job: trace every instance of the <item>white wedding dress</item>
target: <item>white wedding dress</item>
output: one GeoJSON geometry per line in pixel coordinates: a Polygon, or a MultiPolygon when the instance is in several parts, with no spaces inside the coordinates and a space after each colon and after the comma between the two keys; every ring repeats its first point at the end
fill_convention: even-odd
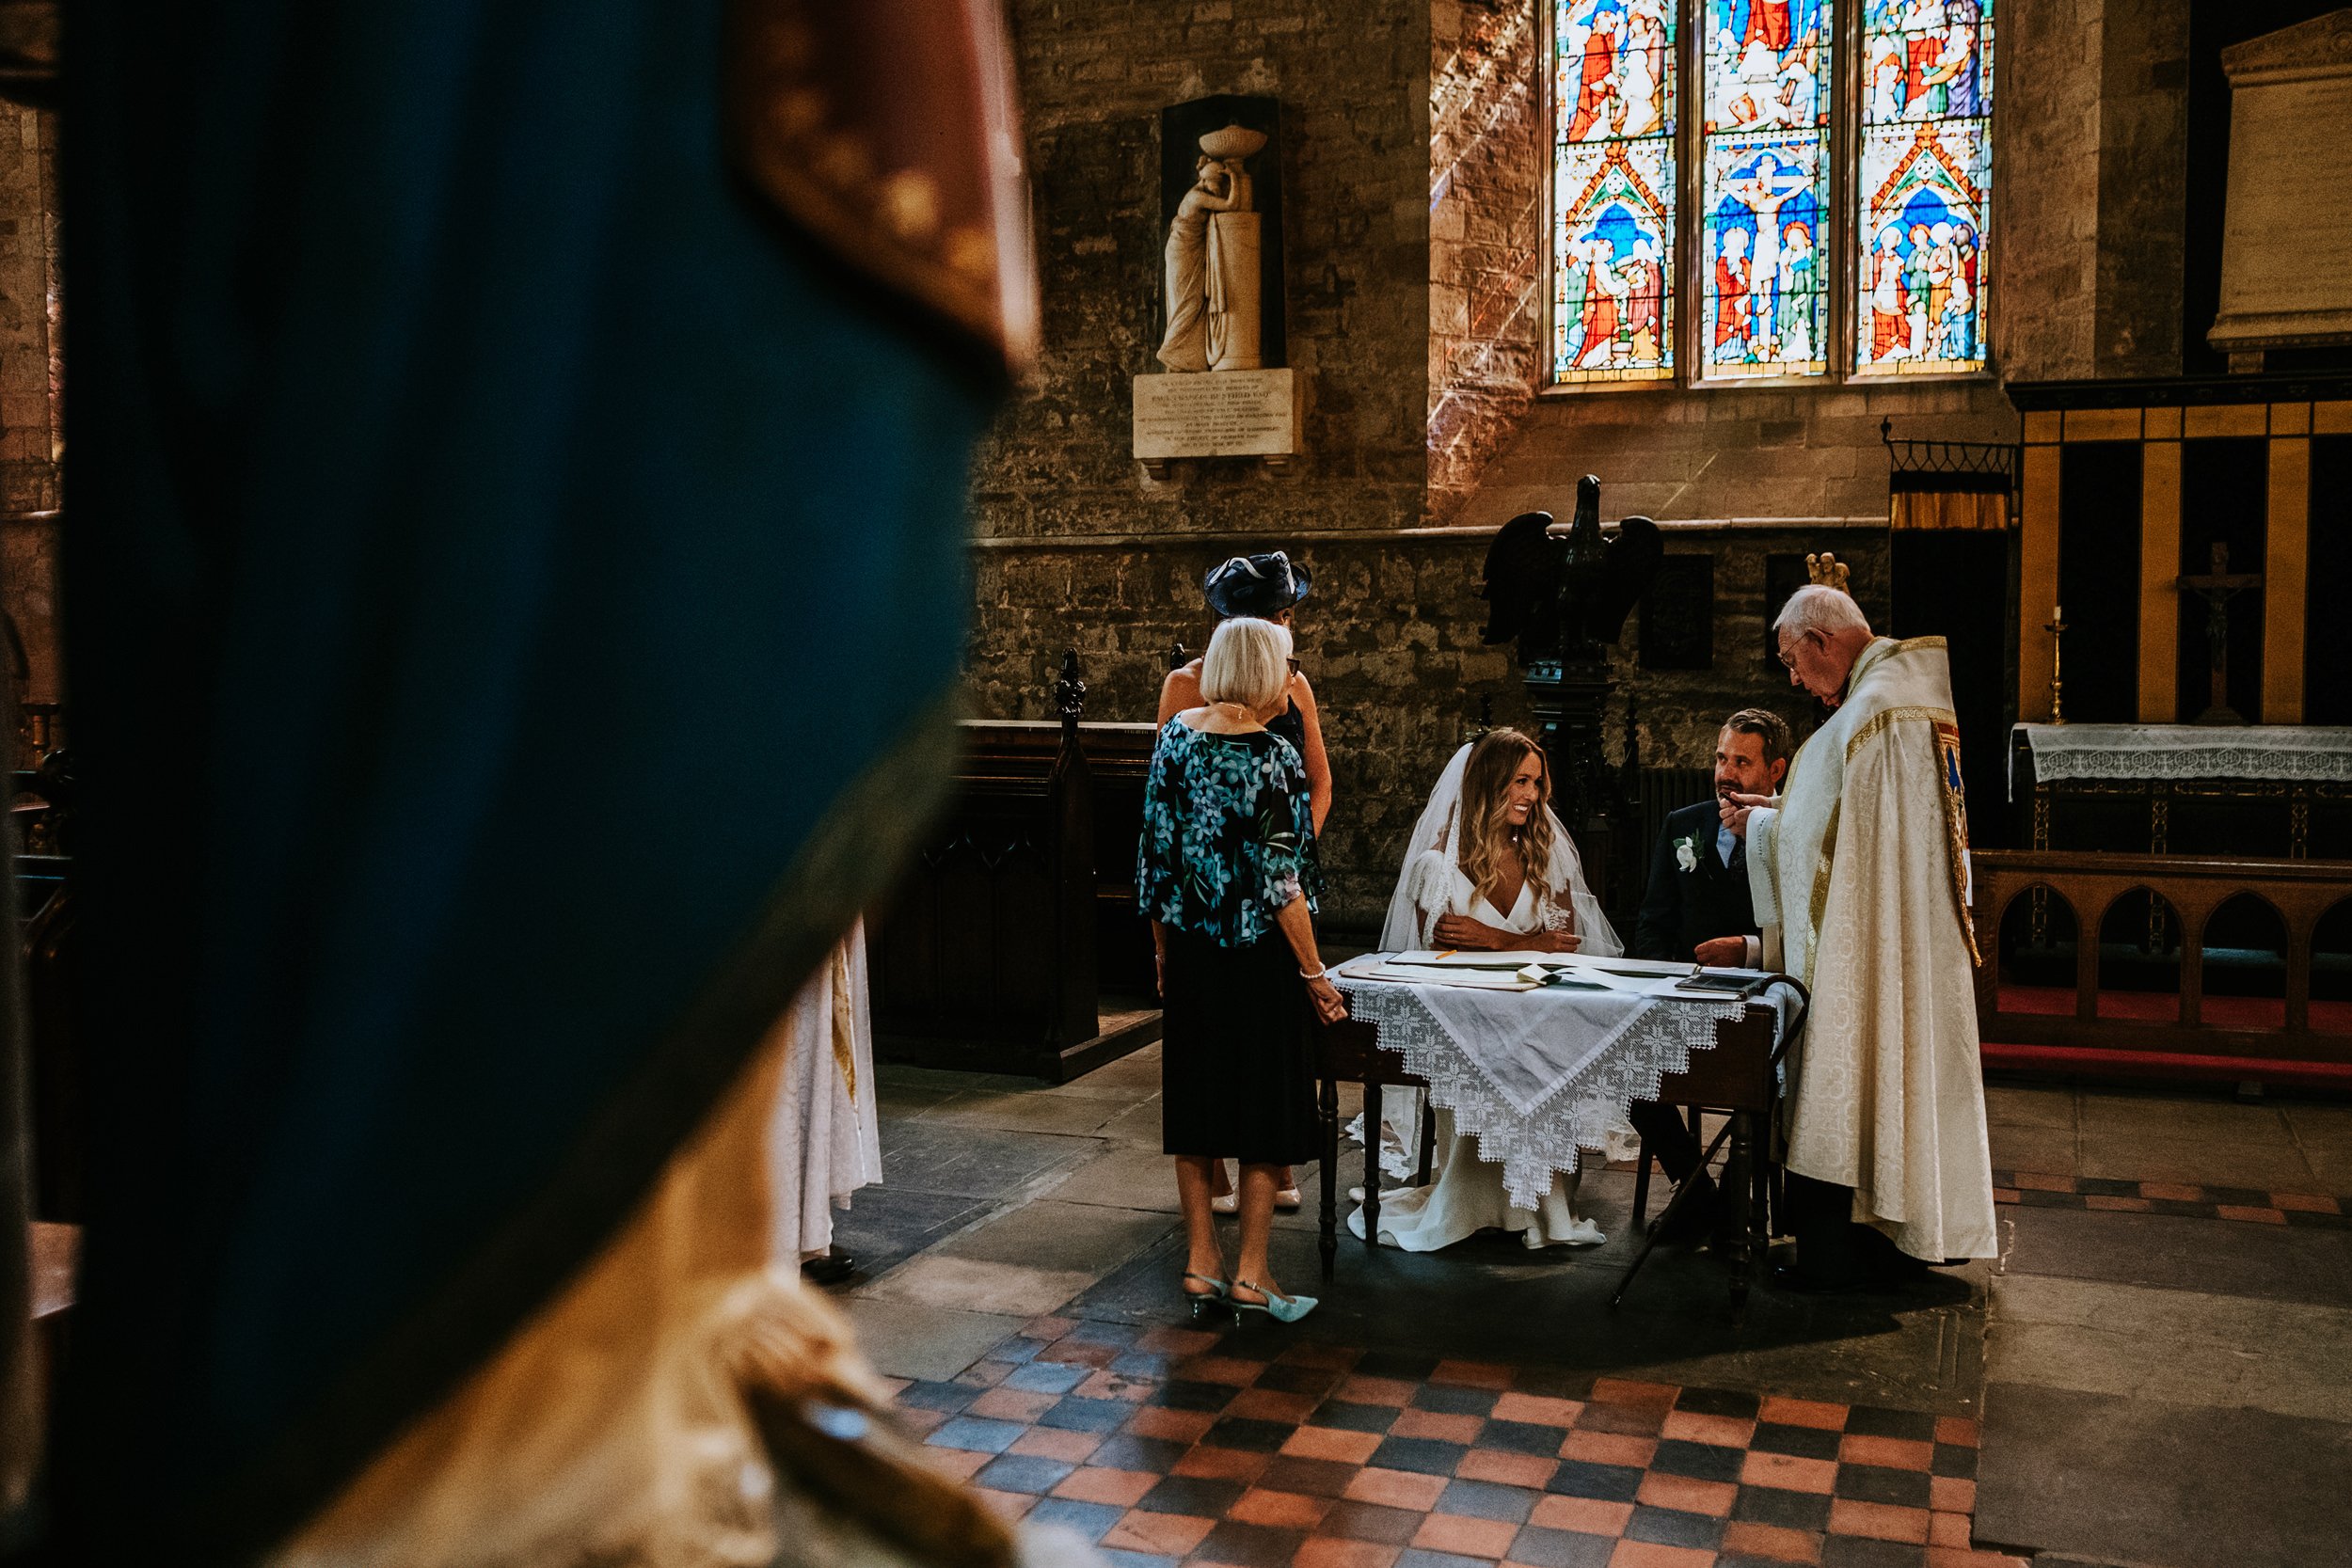
{"type": "MultiPolygon", "coordinates": [[[[1433,1178],[1430,1185],[1381,1193],[1379,1241],[1407,1251],[1435,1251],[1488,1228],[1517,1233],[1527,1247],[1599,1244],[1606,1239],[1595,1225],[1573,1212],[1578,1178],[1556,1176],[1549,1191],[1534,1210],[1513,1206],[1505,1192],[1502,1165],[1479,1160],[1474,1136],[1456,1135],[1449,1111],[1435,1111],[1433,1178]]],[[[1461,782],[1470,748],[1465,746],[1451,760],[1415,829],[1381,941],[1384,950],[1426,949],[1438,917],[1452,912],[1509,931],[1534,933],[1544,929],[1555,901],[1536,899],[1533,882],[1525,883],[1508,914],[1493,910],[1459,867],[1455,832],[1461,782]]],[[[1578,952],[1603,957],[1620,955],[1624,947],[1585,884],[1573,843],[1556,816],[1549,816],[1554,846],[1545,879],[1563,894],[1581,942],[1578,952]]],[[[1384,1168],[1413,1170],[1419,1140],[1383,1125],[1383,1159],[1384,1168]]],[[[1353,1234],[1363,1236],[1364,1217],[1360,1205],[1347,1222],[1353,1234]]]]}

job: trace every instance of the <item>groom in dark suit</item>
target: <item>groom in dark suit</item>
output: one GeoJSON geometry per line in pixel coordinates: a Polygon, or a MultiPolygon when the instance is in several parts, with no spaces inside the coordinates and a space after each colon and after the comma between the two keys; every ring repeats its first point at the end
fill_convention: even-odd
{"type": "MultiPolygon", "coordinates": [[[[1716,967],[1754,967],[1762,958],[1749,888],[1745,839],[1723,828],[1719,801],[1729,794],[1772,795],[1778,793],[1790,755],[1790,728],[1776,713],[1750,707],[1732,714],[1719,733],[1714,760],[1715,797],[1679,809],[1669,816],[1654,854],[1646,895],[1637,917],[1632,951],[1637,958],[1702,963],[1716,967]]],[[[1712,1184],[1700,1166],[1701,1148],[1677,1111],[1652,1101],[1634,1103],[1630,1118],[1671,1180],[1680,1183],[1692,1178],[1712,1184]]],[[[1714,1206],[1704,1191],[1685,1211],[1691,1234],[1702,1231],[1714,1206]]]]}

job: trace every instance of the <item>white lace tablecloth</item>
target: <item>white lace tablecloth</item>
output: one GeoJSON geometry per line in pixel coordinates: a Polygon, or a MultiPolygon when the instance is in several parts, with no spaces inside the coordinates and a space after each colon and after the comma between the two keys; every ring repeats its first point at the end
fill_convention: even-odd
{"type": "MultiPolygon", "coordinates": [[[[2066,723],[2062,725],[2022,723],[2014,726],[2031,747],[2036,779],[2044,783],[2069,779],[2163,780],[2210,778],[2352,782],[2352,728],[2321,726],[2219,726],[2066,723]]],[[[2012,746],[2010,791],[2014,794],[2014,750],[2012,746]]]]}
{"type": "MultiPolygon", "coordinates": [[[[1480,1159],[1502,1166],[1504,1184],[1514,1205],[1534,1209],[1549,1190],[1554,1174],[1577,1170],[1580,1148],[1603,1149],[1609,1128],[1624,1123],[1632,1101],[1655,1098],[1661,1077],[1689,1069],[1692,1053],[1714,1046],[1717,1022],[1739,1018],[1749,1004],[1737,998],[1721,1000],[1661,996],[1668,980],[1646,979],[1606,990],[1549,987],[1522,992],[1354,978],[1333,972],[1353,1018],[1375,1025],[1380,1048],[1402,1054],[1408,1069],[1428,1082],[1430,1101],[1452,1112],[1456,1132],[1475,1135],[1480,1159]]],[[[1783,988],[1764,1002],[1785,1012],[1793,994],[1783,988]]]]}

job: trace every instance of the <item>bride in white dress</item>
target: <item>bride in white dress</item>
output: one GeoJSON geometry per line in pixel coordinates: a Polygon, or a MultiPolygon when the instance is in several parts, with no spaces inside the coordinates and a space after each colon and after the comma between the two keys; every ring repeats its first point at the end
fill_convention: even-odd
{"type": "MultiPolygon", "coordinates": [[[[1380,943],[1385,951],[1452,949],[1570,951],[1603,957],[1620,955],[1624,948],[1585,883],[1574,845],[1549,804],[1549,783],[1542,749],[1520,731],[1497,729],[1454,754],[1414,830],[1380,943]]],[[[1435,1180],[1428,1186],[1382,1193],[1378,1240],[1409,1251],[1434,1251],[1488,1227],[1518,1233],[1527,1247],[1599,1243],[1606,1239],[1595,1225],[1572,1212],[1578,1179],[1559,1176],[1535,1210],[1513,1207],[1505,1192],[1502,1166],[1478,1160],[1474,1137],[1455,1134],[1450,1112],[1435,1111],[1435,1180]]],[[[1363,1235],[1361,1207],[1348,1220],[1354,1234],[1363,1235]]]]}

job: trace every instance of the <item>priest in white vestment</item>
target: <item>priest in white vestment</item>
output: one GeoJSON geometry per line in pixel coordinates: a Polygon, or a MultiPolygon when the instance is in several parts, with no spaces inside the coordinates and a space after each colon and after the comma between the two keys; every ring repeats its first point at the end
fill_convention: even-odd
{"type": "Polygon", "coordinates": [[[1850,594],[1818,583],[1797,591],[1775,626],[1781,657],[1794,683],[1833,707],[1832,717],[1798,751],[1779,797],[1735,796],[1724,804],[1724,824],[1748,835],[1751,889],[1764,937],[1765,966],[1791,973],[1812,989],[1811,1018],[1792,1063],[1785,1107],[1786,1158],[1799,1258],[1790,1284],[1835,1289],[1865,1282],[1909,1259],[1937,1262],[1995,1254],[1994,1209],[1972,977],[1974,941],[1966,910],[1966,840],[1956,722],[1944,640],[1876,638],[1850,594]],[[1856,1232],[1848,1216],[1879,1233],[1856,1232]]]}
{"type": "Polygon", "coordinates": [[[772,1256],[779,1264],[809,1263],[811,1277],[827,1283],[848,1275],[850,1259],[831,1257],[834,1209],[848,1209],[851,1192],[882,1179],[875,1105],[866,949],[862,921],[854,925],[808,981],[772,1032],[785,1037],[784,1074],[771,1124],[770,1169],[777,1188],[773,1214],[772,1256]]]}

